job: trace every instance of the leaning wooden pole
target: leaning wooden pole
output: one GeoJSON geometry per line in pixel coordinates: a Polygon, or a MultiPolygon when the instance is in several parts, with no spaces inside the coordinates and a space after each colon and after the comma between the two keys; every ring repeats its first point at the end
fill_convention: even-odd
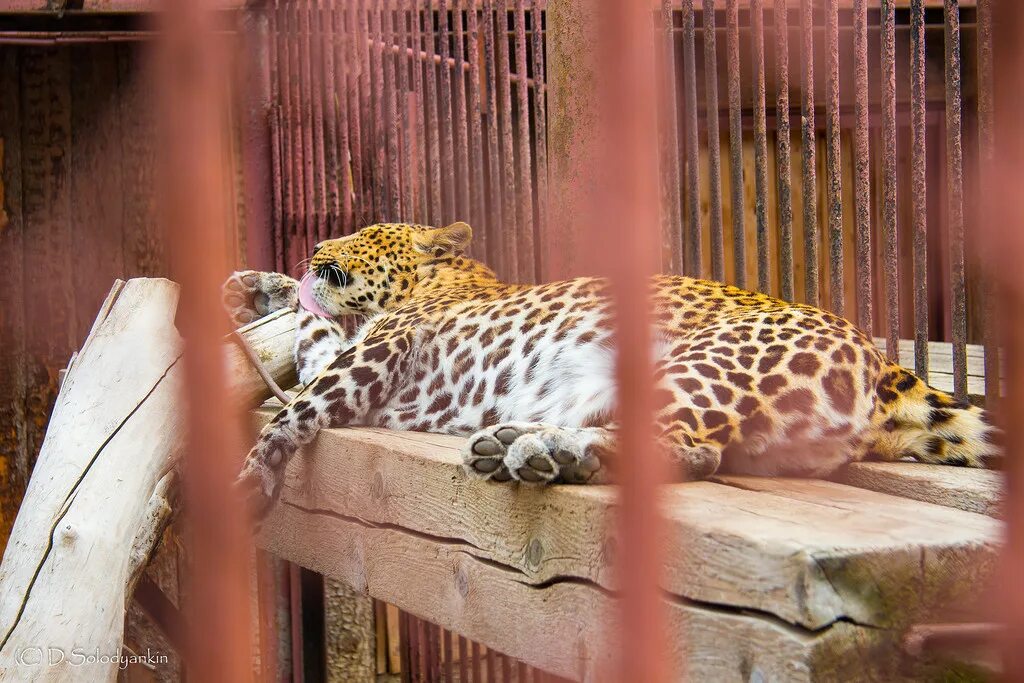
{"type": "MultiPolygon", "coordinates": [[[[121,655],[125,609],[173,511],[176,494],[175,461],[185,443],[181,361],[182,343],[175,326],[179,286],[164,279],[135,279],[114,284],[85,342],[69,368],[56,403],[38,459],[0,568],[0,680],[97,681],[116,679],[121,655]]],[[[295,382],[292,349],[294,342],[294,313],[285,310],[239,330],[279,384],[291,387],[295,382]]],[[[225,364],[236,394],[255,404],[269,397],[269,390],[233,339],[225,340],[225,364]]]]}

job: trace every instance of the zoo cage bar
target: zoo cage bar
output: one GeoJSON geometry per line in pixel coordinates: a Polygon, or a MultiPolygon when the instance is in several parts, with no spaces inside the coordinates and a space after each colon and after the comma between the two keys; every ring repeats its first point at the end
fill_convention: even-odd
{"type": "MultiPolygon", "coordinates": [[[[912,322],[916,371],[928,374],[930,337],[929,274],[931,196],[945,192],[942,226],[948,241],[948,304],[954,392],[968,396],[968,324],[972,315],[983,318],[985,396],[991,406],[1000,395],[995,310],[1007,321],[1005,423],[1008,427],[1008,540],[1004,585],[1008,678],[1024,676],[1019,656],[1024,638],[1024,593],[1011,571],[1024,563],[1020,453],[1022,335],[1017,318],[1023,300],[1017,265],[1021,216],[1014,182],[1024,175],[1024,134],[1017,119],[1023,18],[1017,2],[980,0],[973,6],[976,89],[972,128],[965,127],[962,9],[955,0],[942,3],[944,62],[940,149],[929,146],[926,58],[928,18],[939,6],[924,0],[843,1],[702,2],[701,12],[686,0],[653,8],[661,30],[659,61],[675,66],[660,131],[670,143],[662,152],[662,262],[672,271],[729,278],[738,283],[823,305],[852,317],[865,329],[883,329],[889,355],[897,359],[900,324],[900,202],[910,202],[912,322]],[[853,33],[853,155],[843,154],[842,51],[844,33],[853,33]],[[846,287],[848,273],[843,159],[853,157],[853,288],[846,287]],[[897,26],[909,25],[909,110],[899,107],[897,26]],[[985,248],[993,266],[976,293],[982,305],[969,309],[968,255],[985,248]],[[909,192],[901,192],[898,132],[902,121],[910,132],[909,192]],[[723,115],[718,106],[719,25],[724,22],[728,105],[723,115]],[[715,131],[723,116],[729,136],[728,174],[722,177],[718,134],[701,143],[700,125],[715,131]],[[816,101],[814,57],[818,35],[824,34],[825,106],[816,101]],[[754,192],[738,181],[746,177],[738,138],[752,136],[754,192]],[[727,235],[722,187],[727,179],[732,207],[753,195],[752,217],[733,211],[727,235]],[[792,106],[791,43],[799,56],[800,104],[792,106]],[[931,152],[946,160],[939,187],[928,182],[931,152]],[[990,243],[968,244],[965,228],[972,220],[990,243]],[[703,47],[704,113],[698,95],[698,42],[703,47]],[[818,154],[821,115],[825,120],[823,193],[818,154]],[[873,69],[869,28],[878,25],[878,70],[873,69]],[[742,80],[742,46],[751,45],[749,83],[742,80]],[[774,60],[765,60],[765,37],[774,27],[774,60]],[[769,129],[768,95],[774,94],[774,127],[769,129]],[[870,184],[871,164],[880,168],[881,183],[870,184]],[[767,65],[774,63],[775,89],[769,91],[767,65]],[[769,133],[775,132],[773,183],[769,133]],[[803,249],[796,249],[798,218],[803,232],[803,249]],[[994,81],[1005,101],[994,107],[994,81]],[[801,293],[796,275],[802,258],[804,281],[801,293]],[[798,193],[793,192],[793,172],[799,164],[798,193]],[[874,82],[879,96],[874,106],[868,89],[874,82]],[[740,41],[744,25],[753,40],[740,41]]],[[[529,281],[554,275],[575,257],[546,264],[547,253],[573,225],[553,225],[549,213],[564,180],[549,165],[552,143],[544,28],[564,5],[551,1],[415,4],[407,1],[299,2],[252,7],[255,28],[266,18],[267,42],[253,41],[256,68],[247,84],[246,181],[250,227],[266,223],[268,239],[250,242],[250,259],[286,270],[300,261],[314,242],[376,220],[415,220],[436,223],[468,216],[484,236],[474,250],[510,279],[529,281]]],[[[222,59],[202,0],[168,3],[162,40],[168,50],[162,84],[170,101],[194,103],[167,124],[166,153],[188,141],[192,158],[171,157],[166,186],[191,200],[196,191],[205,199],[180,209],[181,241],[205,239],[204,221],[217,222],[215,187],[195,182],[216,171],[215,143],[198,122],[218,108],[202,72],[222,59]]],[[[208,599],[194,645],[217,623],[217,639],[245,640],[244,606],[230,586],[242,558],[231,538],[241,531],[221,491],[229,479],[217,463],[240,447],[229,442],[193,462],[210,470],[212,485],[190,489],[220,523],[206,530],[209,563],[200,565],[193,579],[208,599]]],[[[195,677],[221,681],[245,670],[238,657],[203,658],[192,648],[195,677]]],[[[213,284],[216,254],[190,252],[183,293],[213,284]]],[[[185,310],[195,334],[193,349],[211,349],[215,338],[199,332],[214,315],[195,299],[185,310]]],[[[190,387],[198,408],[219,386],[193,372],[190,387]]],[[[0,35],[0,41],[61,42],[60,34],[0,35]]],[[[189,412],[194,438],[211,435],[198,409],[189,412]]]]}

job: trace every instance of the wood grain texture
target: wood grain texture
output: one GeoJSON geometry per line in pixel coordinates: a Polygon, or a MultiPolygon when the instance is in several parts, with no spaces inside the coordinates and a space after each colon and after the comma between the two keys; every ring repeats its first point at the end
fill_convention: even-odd
{"type": "Polygon", "coordinates": [[[326,680],[332,683],[348,683],[352,681],[373,681],[378,671],[376,658],[377,644],[375,629],[375,613],[373,600],[361,591],[356,591],[343,580],[325,578],[324,583],[325,656],[326,680]]]}
{"type": "MultiPolygon", "coordinates": [[[[467,480],[458,464],[458,437],[350,428],[324,431],[309,451],[291,462],[283,497],[266,524],[260,541],[268,550],[330,576],[341,578],[374,596],[508,654],[569,678],[594,679],[608,651],[599,624],[609,624],[616,583],[612,570],[617,543],[608,524],[615,506],[611,487],[512,487],[467,480]]],[[[699,678],[727,678],[756,669],[767,677],[800,680],[857,664],[859,647],[887,649],[909,621],[925,618],[947,602],[973,598],[987,580],[999,535],[999,523],[987,517],[834,483],[734,478],[667,487],[662,503],[668,522],[664,587],[668,594],[678,641],[691,649],[674,653],[699,678]]]]}
{"type": "Polygon", "coordinates": [[[1005,496],[1005,484],[1002,472],[905,462],[893,463],[863,462],[853,464],[837,473],[837,480],[857,487],[1000,518],[1005,496]]]}

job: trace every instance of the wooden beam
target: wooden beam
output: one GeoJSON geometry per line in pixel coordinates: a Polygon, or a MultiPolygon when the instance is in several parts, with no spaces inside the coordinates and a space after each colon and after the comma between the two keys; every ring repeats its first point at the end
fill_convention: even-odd
{"type": "MultiPolygon", "coordinates": [[[[514,487],[467,480],[458,464],[460,439],[439,435],[352,429],[323,431],[313,447],[290,464],[283,496],[264,526],[259,542],[272,552],[351,585],[495,649],[562,676],[587,680],[594,677],[609,655],[606,626],[613,617],[615,539],[613,535],[614,489],[607,487],[514,487]]],[[[672,653],[695,679],[747,678],[754,668],[767,679],[805,679],[858,672],[876,676],[894,664],[896,642],[904,626],[953,601],[973,598],[984,587],[1000,534],[999,524],[991,518],[828,482],[734,479],[669,486],[662,501],[669,524],[664,585],[678,639],[689,649],[672,653]],[[862,658],[862,647],[878,648],[879,657],[862,658]],[[758,488],[768,481],[778,488],[758,488]]]]}

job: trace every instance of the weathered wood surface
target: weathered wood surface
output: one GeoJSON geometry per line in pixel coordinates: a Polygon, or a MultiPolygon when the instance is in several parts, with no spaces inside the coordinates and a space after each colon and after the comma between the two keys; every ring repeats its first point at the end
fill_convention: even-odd
{"type": "Polygon", "coordinates": [[[1002,511],[1005,494],[1005,482],[1001,472],[966,468],[960,468],[909,462],[886,463],[874,462],[854,463],[836,474],[836,480],[858,487],[999,518],[1002,511]]]}
{"type": "MultiPolygon", "coordinates": [[[[298,382],[294,361],[295,313],[291,310],[282,310],[251,323],[239,329],[236,334],[244,336],[266,369],[282,388],[287,389],[295,386],[298,382]]],[[[230,386],[236,397],[247,405],[257,405],[271,396],[271,392],[243,352],[232,333],[225,341],[225,350],[228,366],[231,370],[228,375],[230,386]]]]}
{"type": "MultiPolygon", "coordinates": [[[[324,431],[310,450],[290,463],[283,497],[264,527],[259,542],[272,552],[360,588],[370,594],[515,657],[570,678],[594,680],[610,651],[598,626],[612,624],[615,540],[608,524],[614,509],[614,492],[610,487],[555,487],[548,489],[496,485],[467,480],[457,462],[460,439],[439,435],[352,429],[324,431]]],[[[833,482],[733,478],[668,487],[662,503],[668,520],[665,584],[675,639],[681,649],[673,654],[695,680],[749,679],[755,670],[766,680],[802,680],[893,675],[899,635],[909,622],[924,619],[946,604],[976,597],[988,578],[1000,533],[999,523],[986,516],[904,499],[833,482]]]]}

